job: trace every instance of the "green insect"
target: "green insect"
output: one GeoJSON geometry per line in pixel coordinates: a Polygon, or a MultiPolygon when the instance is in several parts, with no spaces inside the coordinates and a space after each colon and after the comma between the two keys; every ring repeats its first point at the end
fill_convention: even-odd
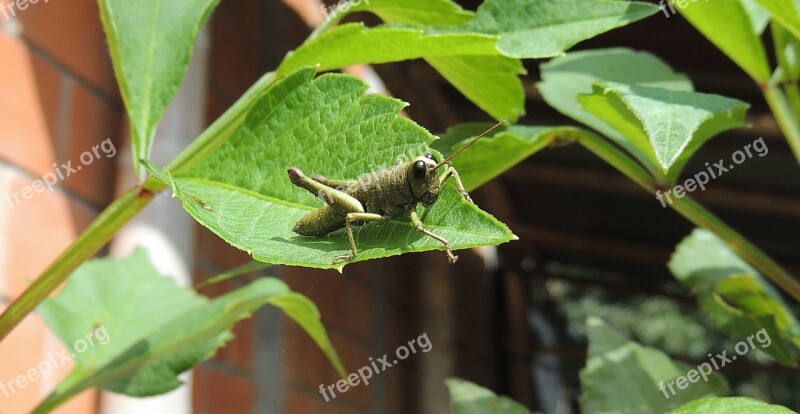
{"type": "Polygon", "coordinates": [[[334,257],[332,264],[351,260],[358,254],[353,232],[353,226],[359,226],[367,222],[385,222],[410,211],[412,224],[416,230],[444,244],[449,263],[455,263],[458,258],[452,251],[452,245],[449,241],[425,228],[416,211],[416,207],[419,202],[427,209],[438,200],[442,187],[447,180],[452,177],[458,190],[468,201],[472,201],[465,189],[456,170],[448,163],[459,153],[504,123],[500,122],[465,145],[442,162],[438,162],[435,156],[429,153],[424,154],[407,163],[400,161],[396,165],[365,175],[370,180],[332,180],[316,174],[309,178],[297,167],[288,168],[288,174],[292,183],[310,192],[324,201],[326,205],[306,214],[292,227],[295,233],[305,236],[322,236],[345,227],[352,253],[334,257]],[[447,164],[443,174],[439,175],[436,170],[447,164]]]}

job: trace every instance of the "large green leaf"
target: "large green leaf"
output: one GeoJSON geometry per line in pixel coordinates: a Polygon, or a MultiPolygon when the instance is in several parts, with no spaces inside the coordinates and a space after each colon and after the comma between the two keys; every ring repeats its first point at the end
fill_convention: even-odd
{"type": "Polygon", "coordinates": [[[795,38],[800,38],[800,4],[795,0],[755,0],[762,6],[769,11],[773,19],[779,22],[788,30],[792,33],[795,38]]]}
{"type": "Polygon", "coordinates": [[[518,59],[507,58],[502,56],[445,56],[427,57],[426,61],[430,64],[457,89],[484,111],[496,119],[514,122],[524,113],[525,92],[519,75],[527,73],[522,64],[518,59]]]}
{"type": "MultiPolygon", "coordinates": [[[[479,55],[428,56],[424,59],[457,89],[479,107],[496,119],[514,122],[524,113],[525,92],[519,75],[527,73],[520,60],[501,56],[479,55]]],[[[435,25],[439,26],[463,24],[473,18],[474,13],[463,10],[460,6],[448,0],[417,0],[411,1],[377,0],[367,3],[362,1],[356,9],[374,12],[386,22],[396,22],[427,26],[435,25]]]]}
{"type": "Polygon", "coordinates": [[[374,13],[386,22],[396,22],[414,24],[426,24],[442,26],[453,26],[462,25],[474,17],[474,13],[463,9],[460,5],[450,0],[405,0],[401,1],[393,0],[362,0],[349,10],[354,11],[368,11],[374,13]]]}
{"type": "Polygon", "coordinates": [[[475,55],[498,55],[495,36],[476,33],[436,33],[424,28],[382,26],[374,28],[367,28],[361,23],[351,23],[335,27],[289,53],[276,71],[283,76],[304,67],[317,65],[320,72],[361,63],[386,63],[432,56],[475,55]]]}
{"type": "Polygon", "coordinates": [[[750,14],[753,9],[744,5],[741,0],[717,0],[709,2],[705,1],[693,2],[679,10],[682,15],[705,36],[754,79],[758,82],[765,83],[770,79],[771,73],[769,63],[760,36],[759,27],[755,26],[758,22],[750,14]]]}
{"type": "MultiPolygon", "coordinates": [[[[518,76],[526,73],[521,61],[503,56],[475,55],[457,55],[453,56],[428,56],[424,59],[456,88],[477,106],[496,119],[514,122],[525,112],[525,91],[518,76]]],[[[434,25],[457,25],[465,23],[474,17],[474,13],[463,10],[460,6],[448,0],[416,0],[412,1],[376,0],[369,3],[361,2],[357,9],[370,11],[381,17],[384,21],[414,24],[425,26],[434,25]]]]}
{"type": "Polygon", "coordinates": [[[752,414],[796,414],[796,412],[782,406],[774,405],[753,399],[744,397],[726,397],[724,398],[708,398],[689,402],[678,408],[668,413],[671,414],[739,414],[743,413],[752,414]]]}
{"type": "MultiPolygon", "coordinates": [[[[299,167],[309,175],[318,174],[337,179],[357,179],[363,175],[395,164],[398,158],[409,160],[428,151],[434,137],[413,122],[397,115],[405,104],[397,100],[377,95],[362,96],[368,86],[362,81],[345,75],[329,74],[314,78],[314,70],[306,69],[291,75],[271,87],[254,106],[247,118],[228,138],[212,151],[171,172],[171,177],[155,172],[163,180],[173,185],[174,193],[193,217],[231,244],[252,254],[255,259],[271,263],[342,269],[344,264],[331,265],[333,257],[350,253],[344,229],[321,237],[304,237],[292,232],[293,224],[310,211],[323,205],[313,194],[291,184],[286,172],[289,167],[299,167]]],[[[451,241],[455,249],[502,243],[516,238],[507,227],[460,196],[453,185],[447,184],[437,204],[420,214],[427,228],[451,241]]],[[[356,228],[355,232],[359,253],[355,260],[364,260],[409,252],[442,249],[441,243],[416,231],[406,215],[385,223],[369,223],[356,228]]]]}
{"type": "Polygon", "coordinates": [[[291,291],[282,281],[272,278],[260,279],[238,290],[213,300],[198,295],[192,290],[177,286],[172,279],[159,275],[141,249],[121,261],[99,259],[86,263],[73,274],[64,290],[54,299],[49,299],[40,306],[40,312],[49,325],[65,344],[75,344],[73,356],[78,366],[39,407],[43,412],[85,389],[97,387],[134,396],[144,396],[165,393],[181,385],[177,375],[210,357],[233,336],[229,330],[238,320],[248,317],[264,304],[270,303],[282,309],[305,329],[329,357],[341,375],[345,375],[345,371],[324,330],[317,309],[307,298],[291,291]]]}
{"type": "Polygon", "coordinates": [[[669,263],[670,270],[680,282],[693,289],[701,306],[716,326],[735,340],[743,341],[763,330],[758,336],[757,348],[786,365],[796,366],[794,350],[800,343],[800,325],[779,295],[757,272],[740,258],[721,240],[706,230],[697,229],[679,244],[669,263]]]}
{"type": "Polygon", "coordinates": [[[499,396],[487,389],[470,382],[456,378],[450,378],[445,381],[451,397],[451,414],[484,414],[488,413],[499,414],[530,414],[530,411],[522,405],[507,397],[499,396]]]}
{"type": "MultiPolygon", "coordinates": [[[[470,191],[501,174],[520,162],[544,148],[555,143],[568,143],[588,133],[578,128],[570,127],[556,127],[513,125],[508,127],[500,127],[471,146],[470,149],[460,154],[452,160],[452,164],[458,171],[466,189],[470,191]]],[[[490,128],[493,124],[483,123],[467,123],[451,128],[438,140],[433,143],[434,148],[448,156],[467,143],[471,139],[490,128]]]]}
{"type": "MultiPolygon", "coordinates": [[[[197,35],[220,0],[185,0],[181,1],[161,0],[98,0],[103,24],[106,34],[117,80],[131,121],[133,153],[134,160],[148,159],[156,128],[169,104],[175,96],[186,73],[197,35]]],[[[137,172],[141,164],[135,162],[137,172]]]]}
{"type": "MultiPolygon", "coordinates": [[[[638,159],[643,160],[649,159],[621,133],[601,119],[584,109],[578,100],[579,95],[592,93],[594,84],[599,81],[610,81],[642,86],[655,87],[678,91],[693,91],[693,86],[685,75],[674,72],[672,68],[652,54],[645,52],[639,52],[624,48],[614,48],[575,52],[552,60],[541,65],[542,80],[537,86],[546,102],[561,113],[588,126],[615,141],[638,159]]],[[[654,165],[647,165],[653,174],[661,173],[654,165]]]]}
{"type": "Polygon", "coordinates": [[[667,177],[669,183],[673,182],[694,152],[706,141],[720,132],[745,125],[744,116],[749,105],[741,101],[716,95],[618,83],[606,81],[594,83],[593,94],[579,96],[578,100],[588,112],[603,120],[616,130],[621,132],[630,144],[638,150],[633,154],[642,154],[645,158],[641,162],[658,166],[667,177]]]}
{"type": "Polygon", "coordinates": [[[468,32],[489,34],[500,36],[496,46],[504,56],[517,58],[544,58],[557,56],[581,41],[644,18],[659,11],[658,6],[640,2],[605,0],[487,0],[479,8],[474,19],[459,29],[468,32]]]}
{"type": "Polygon", "coordinates": [[[728,387],[723,377],[714,371],[707,376],[707,381],[702,381],[703,377],[698,375],[696,368],[680,362],[673,361],[665,354],[659,350],[642,346],[623,337],[598,318],[592,317],[587,320],[587,330],[589,345],[586,367],[580,372],[581,387],[583,391],[580,399],[581,411],[586,414],[599,413],[663,413],[693,399],[715,396],[725,396],[728,392],[728,387]],[[677,386],[677,377],[683,377],[686,384],[682,389],[677,386]],[[690,375],[696,379],[693,383],[686,380],[690,375]],[[670,383],[675,392],[670,392],[670,383]],[[689,374],[691,369],[696,375],[689,374]]]}

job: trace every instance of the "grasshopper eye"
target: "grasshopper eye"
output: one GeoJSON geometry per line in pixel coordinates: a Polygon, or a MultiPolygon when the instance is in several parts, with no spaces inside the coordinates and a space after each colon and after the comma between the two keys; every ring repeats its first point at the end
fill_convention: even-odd
{"type": "Polygon", "coordinates": [[[419,160],[414,163],[413,170],[413,174],[415,178],[420,179],[424,178],[426,174],[427,170],[427,167],[425,162],[421,160],[419,160]]]}
{"type": "Polygon", "coordinates": [[[436,163],[438,163],[438,161],[436,157],[431,153],[427,153],[423,156],[435,162],[436,163]]]}

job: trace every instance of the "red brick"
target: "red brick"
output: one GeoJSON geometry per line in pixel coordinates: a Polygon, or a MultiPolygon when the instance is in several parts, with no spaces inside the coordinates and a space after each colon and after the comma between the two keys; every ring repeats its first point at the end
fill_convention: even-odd
{"type": "MultiPolygon", "coordinates": [[[[370,348],[363,343],[356,340],[349,335],[337,332],[331,332],[330,336],[334,347],[337,351],[345,366],[345,369],[349,372],[356,372],[360,368],[370,364],[369,358],[372,357],[380,370],[381,364],[375,359],[383,355],[372,356],[370,348]]],[[[348,400],[358,404],[369,404],[371,397],[371,386],[359,383],[356,387],[352,387],[345,393],[336,398],[338,400],[348,400]]],[[[328,379],[327,383],[334,383],[340,379],[337,374],[328,379]]],[[[373,372],[373,378],[384,374],[373,372]]],[[[390,355],[389,362],[394,357],[390,355]]]]}
{"type": "Polygon", "coordinates": [[[40,47],[62,64],[93,85],[102,89],[111,96],[119,97],[112,65],[101,24],[99,10],[96,1],[84,0],[82,1],[52,1],[45,3],[41,1],[17,15],[23,26],[23,35],[33,43],[40,47]]]}
{"type": "Polygon", "coordinates": [[[307,333],[294,322],[288,321],[284,326],[284,333],[283,362],[288,383],[308,389],[316,389],[321,384],[328,384],[332,378],[337,378],[334,369],[325,355],[307,333]]]}
{"type": "Polygon", "coordinates": [[[324,325],[328,328],[344,328],[347,314],[346,304],[347,300],[346,293],[350,282],[341,274],[333,270],[325,270],[298,268],[287,268],[285,274],[285,280],[291,289],[308,297],[319,309],[324,325]]]}
{"type": "Polygon", "coordinates": [[[196,227],[196,254],[210,261],[223,269],[229,270],[239,266],[248,262],[253,259],[247,253],[230,245],[214,233],[198,224],[196,227]]]}
{"type": "Polygon", "coordinates": [[[120,135],[121,129],[122,113],[96,97],[79,85],[75,85],[73,90],[67,156],[61,163],[71,161],[71,166],[77,170],[62,182],[66,188],[98,205],[104,205],[110,202],[113,196],[116,157],[122,153],[120,135]],[[112,146],[102,143],[109,138],[112,146]],[[101,145],[105,148],[95,148],[101,145]]]}
{"type": "Polygon", "coordinates": [[[260,64],[263,55],[259,47],[254,47],[254,42],[245,40],[250,39],[257,39],[262,36],[262,27],[263,23],[259,18],[263,6],[258,2],[222,2],[215,14],[211,24],[214,35],[212,39],[212,52],[210,76],[215,89],[221,90],[226,98],[235,100],[251,86],[262,74],[260,64]]]}
{"type": "Polygon", "coordinates": [[[214,358],[216,360],[227,363],[245,372],[252,372],[252,365],[254,337],[253,328],[254,330],[254,322],[252,318],[248,318],[238,322],[233,329],[234,338],[218,351],[214,358]]]}
{"type": "Polygon", "coordinates": [[[6,281],[0,281],[0,288],[9,298],[15,298],[58,256],[65,250],[94,217],[95,212],[86,208],[81,204],[72,202],[60,191],[33,193],[30,199],[22,198],[21,188],[33,188],[32,180],[0,166],[0,195],[19,193],[19,205],[11,207],[6,199],[0,200],[0,226],[5,226],[5,231],[0,231],[4,236],[0,243],[4,243],[4,256],[0,257],[0,274],[6,274],[6,281]]]}
{"type": "Polygon", "coordinates": [[[320,395],[313,396],[308,393],[294,390],[288,390],[285,395],[284,400],[284,407],[282,412],[287,413],[307,414],[328,412],[325,410],[326,404],[324,398],[320,395]]]}
{"type": "MultiPolygon", "coordinates": [[[[59,382],[70,373],[74,366],[71,361],[53,368],[50,378],[45,378],[40,374],[36,381],[30,382],[23,388],[14,387],[14,393],[8,388],[7,383],[15,380],[19,375],[26,375],[29,370],[36,369],[37,365],[48,359],[50,355],[55,355],[63,348],[63,344],[51,334],[41,318],[35,314],[31,314],[22,321],[0,344],[0,353],[3,357],[3,362],[0,366],[0,379],[7,387],[7,391],[11,394],[8,398],[4,393],[0,392],[0,398],[4,413],[18,413],[29,412],[48,395],[59,382]]],[[[72,413],[79,414],[93,414],[96,397],[96,390],[89,390],[79,395],[54,412],[60,414],[72,413]]]]}
{"type": "Polygon", "coordinates": [[[61,76],[57,70],[49,63],[38,56],[32,54],[31,58],[38,96],[42,111],[45,120],[56,158],[61,159],[63,155],[56,152],[60,148],[57,142],[59,138],[57,134],[59,117],[59,106],[60,102],[62,81],[61,76]]]}
{"type": "Polygon", "coordinates": [[[0,147],[0,158],[5,160],[36,175],[41,175],[51,170],[55,159],[54,151],[49,136],[43,108],[39,98],[30,55],[20,40],[12,38],[0,32],[0,77],[3,81],[3,85],[0,89],[0,147]]]}
{"type": "Polygon", "coordinates": [[[372,319],[373,311],[372,307],[373,299],[373,293],[366,287],[361,285],[351,284],[348,290],[348,301],[347,305],[348,311],[346,321],[346,328],[362,341],[369,341],[372,337],[372,319]]]}
{"type": "Polygon", "coordinates": [[[237,413],[245,414],[254,412],[254,384],[252,380],[216,370],[202,363],[194,371],[193,405],[204,413],[237,413]]]}

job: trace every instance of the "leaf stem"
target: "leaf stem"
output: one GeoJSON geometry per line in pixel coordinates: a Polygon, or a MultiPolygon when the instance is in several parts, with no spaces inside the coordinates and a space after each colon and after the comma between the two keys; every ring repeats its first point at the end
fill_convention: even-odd
{"type": "Polygon", "coordinates": [[[760,271],[773,282],[789,294],[796,300],[800,301],[800,282],[787,272],[765,253],[746,239],[691,198],[686,197],[682,198],[675,198],[671,207],[676,211],[695,224],[712,232],[726,242],[734,251],[760,271]]]}
{"type": "Polygon", "coordinates": [[[648,173],[645,169],[632,158],[608,141],[598,136],[582,130],[578,137],[578,142],[587,149],[614,167],[640,186],[651,192],[657,191],[657,184],[652,175],[648,173]]]}
{"type": "Polygon", "coordinates": [[[789,144],[798,162],[800,162],[800,128],[798,128],[798,123],[787,101],[786,97],[782,92],[777,85],[770,83],[764,88],[763,93],[766,100],[789,144]]]}
{"type": "Polygon", "coordinates": [[[148,204],[154,197],[158,188],[163,187],[149,179],[145,184],[134,187],[116,200],[98,216],[95,220],[66,251],[61,254],[0,316],[0,342],[4,339],[22,320],[27,315],[68,278],[77,267],[90,258],[106,244],[118,230],[148,204]]]}

